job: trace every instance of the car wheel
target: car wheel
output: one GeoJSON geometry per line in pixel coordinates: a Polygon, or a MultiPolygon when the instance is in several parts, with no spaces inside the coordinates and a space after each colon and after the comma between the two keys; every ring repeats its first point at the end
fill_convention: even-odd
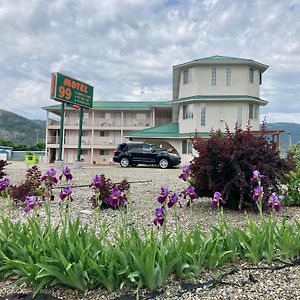
{"type": "Polygon", "coordinates": [[[163,159],[160,160],[159,163],[160,168],[164,169],[168,168],[169,164],[168,160],[163,158],[163,159]]]}
{"type": "Polygon", "coordinates": [[[125,167],[124,168],[129,166],[130,162],[129,164],[129,159],[124,157],[124,158],[121,159],[120,163],[121,167],[125,167]]]}

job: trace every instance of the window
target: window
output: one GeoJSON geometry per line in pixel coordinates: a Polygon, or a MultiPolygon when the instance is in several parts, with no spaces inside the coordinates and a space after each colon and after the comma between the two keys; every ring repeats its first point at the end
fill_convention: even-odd
{"type": "Polygon", "coordinates": [[[89,113],[84,113],[83,119],[84,118],[85,119],[89,118],[89,113]]]}
{"type": "Polygon", "coordinates": [[[188,69],[184,70],[183,71],[183,84],[187,84],[191,82],[190,74],[190,70],[188,69]]]}
{"type": "Polygon", "coordinates": [[[81,149],[80,152],[81,155],[87,155],[88,153],[88,149],[81,149]]]}
{"type": "Polygon", "coordinates": [[[227,66],[226,73],[226,84],[227,86],[231,86],[231,66],[227,66]]]}
{"type": "Polygon", "coordinates": [[[182,154],[192,154],[192,142],[189,140],[183,140],[182,143],[182,154]]]}
{"type": "Polygon", "coordinates": [[[242,107],[243,109],[242,104],[238,104],[237,107],[237,124],[240,126],[242,126],[242,113],[243,113],[242,109],[242,107]]]}
{"type": "Polygon", "coordinates": [[[252,119],[257,120],[258,118],[258,107],[257,105],[249,104],[249,119],[252,119]]]}
{"type": "Polygon", "coordinates": [[[100,131],[100,137],[109,137],[109,131],[100,131]]]}
{"type": "Polygon", "coordinates": [[[212,69],[212,75],[211,73],[212,76],[211,81],[212,85],[216,85],[216,66],[213,66],[212,69]]]}
{"type": "Polygon", "coordinates": [[[136,153],[141,153],[143,149],[143,145],[141,144],[132,144],[129,149],[129,152],[136,153]]]}
{"type": "Polygon", "coordinates": [[[111,114],[109,113],[104,112],[100,112],[100,118],[104,119],[108,119],[111,118],[111,114]]]}
{"type": "Polygon", "coordinates": [[[263,72],[259,71],[259,83],[261,86],[262,82],[262,73],[263,72]]]}
{"type": "Polygon", "coordinates": [[[82,137],[84,137],[88,136],[88,132],[86,131],[82,131],[82,137]]]}
{"type": "Polygon", "coordinates": [[[145,145],[144,143],[143,148],[143,152],[151,152],[152,150],[153,149],[149,146],[151,145],[145,145]]]}
{"type": "Polygon", "coordinates": [[[201,117],[200,122],[201,126],[205,126],[206,124],[206,106],[207,105],[203,104],[201,106],[201,117]]]}
{"type": "Polygon", "coordinates": [[[254,71],[251,67],[249,70],[249,81],[250,83],[254,83],[254,71]]]}
{"type": "Polygon", "coordinates": [[[101,149],[100,152],[100,156],[106,155],[106,156],[110,154],[108,149],[101,149]]]}
{"type": "Polygon", "coordinates": [[[183,105],[183,119],[193,119],[193,105],[191,104],[187,104],[189,105],[183,105]]]}

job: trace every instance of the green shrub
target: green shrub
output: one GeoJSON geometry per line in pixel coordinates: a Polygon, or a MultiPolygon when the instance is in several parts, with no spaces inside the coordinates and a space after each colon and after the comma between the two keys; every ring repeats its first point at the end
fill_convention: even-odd
{"type": "Polygon", "coordinates": [[[287,205],[300,206],[300,145],[298,144],[294,146],[293,146],[291,150],[291,153],[293,157],[295,164],[295,170],[289,172],[286,177],[285,186],[286,188],[283,200],[282,199],[283,204],[287,205]]]}

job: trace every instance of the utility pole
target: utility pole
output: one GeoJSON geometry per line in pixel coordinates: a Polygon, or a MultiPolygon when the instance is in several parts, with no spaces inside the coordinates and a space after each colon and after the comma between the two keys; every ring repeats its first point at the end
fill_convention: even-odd
{"type": "Polygon", "coordinates": [[[36,145],[39,141],[39,129],[35,129],[36,133],[37,133],[36,138],[36,145]]]}

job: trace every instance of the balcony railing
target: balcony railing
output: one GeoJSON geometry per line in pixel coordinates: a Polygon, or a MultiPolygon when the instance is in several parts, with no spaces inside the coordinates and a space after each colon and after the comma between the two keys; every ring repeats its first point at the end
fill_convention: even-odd
{"type": "Polygon", "coordinates": [[[147,127],[152,126],[152,122],[148,119],[143,120],[133,119],[125,119],[124,126],[125,127],[147,127]]]}
{"type": "Polygon", "coordinates": [[[60,125],[60,121],[59,120],[49,119],[48,120],[48,126],[49,126],[53,125],[51,126],[56,125],[60,125]]]}
{"type": "Polygon", "coordinates": [[[113,138],[95,138],[94,141],[94,145],[115,145],[115,143],[117,139],[116,139],[112,137],[113,138]]]}
{"type": "Polygon", "coordinates": [[[47,144],[59,144],[59,136],[48,136],[47,140],[47,144]]]}
{"type": "MultiPolygon", "coordinates": [[[[98,119],[94,120],[94,126],[100,127],[104,127],[115,126],[115,124],[114,119],[98,119]]],[[[116,126],[121,126],[119,125],[118,125],[116,126]]]]}
{"type": "MultiPolygon", "coordinates": [[[[79,120],[70,120],[66,119],[65,125],[68,126],[79,126],[79,120]]],[[[83,126],[90,126],[92,125],[92,121],[90,120],[83,120],[83,126]]]]}

